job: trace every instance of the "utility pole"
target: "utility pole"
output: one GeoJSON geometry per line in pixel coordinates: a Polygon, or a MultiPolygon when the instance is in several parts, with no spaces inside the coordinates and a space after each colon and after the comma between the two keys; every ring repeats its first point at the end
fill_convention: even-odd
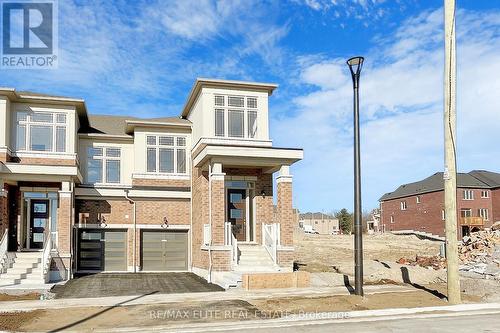
{"type": "Polygon", "coordinates": [[[456,63],[455,30],[455,0],[444,0],[444,7],[445,33],[445,55],[444,86],[444,112],[445,156],[444,185],[446,250],[447,270],[447,288],[448,302],[451,304],[457,304],[461,303],[460,290],[460,283],[458,271],[457,217],[456,163],[456,63]]]}

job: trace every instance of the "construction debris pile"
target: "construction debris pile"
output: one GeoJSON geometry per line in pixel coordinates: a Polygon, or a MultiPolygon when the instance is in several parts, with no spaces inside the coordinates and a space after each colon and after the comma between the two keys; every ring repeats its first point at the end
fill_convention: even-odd
{"type": "Polygon", "coordinates": [[[446,267],[446,260],[443,258],[439,256],[422,256],[416,255],[415,259],[401,258],[396,262],[399,264],[414,266],[420,266],[425,268],[438,270],[446,267]]]}
{"type": "Polygon", "coordinates": [[[467,272],[482,278],[500,280],[500,230],[492,227],[492,230],[486,231],[481,231],[472,233],[468,236],[464,237],[459,246],[459,259],[461,264],[459,268],[461,272],[467,272]]]}

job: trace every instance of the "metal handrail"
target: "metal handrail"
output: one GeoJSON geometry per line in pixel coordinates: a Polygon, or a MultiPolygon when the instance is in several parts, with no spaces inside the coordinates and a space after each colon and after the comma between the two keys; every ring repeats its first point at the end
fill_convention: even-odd
{"type": "Polygon", "coordinates": [[[7,261],[8,239],[7,241],[8,230],[7,228],[4,232],[4,233],[0,242],[0,273],[3,273],[5,268],[5,265],[7,261]]]}
{"type": "Polygon", "coordinates": [[[48,281],[47,277],[50,266],[51,255],[52,245],[52,238],[50,233],[48,233],[46,237],[46,239],[43,250],[42,257],[42,261],[41,266],[42,264],[42,269],[41,273],[42,275],[42,279],[46,282],[48,281]]]}

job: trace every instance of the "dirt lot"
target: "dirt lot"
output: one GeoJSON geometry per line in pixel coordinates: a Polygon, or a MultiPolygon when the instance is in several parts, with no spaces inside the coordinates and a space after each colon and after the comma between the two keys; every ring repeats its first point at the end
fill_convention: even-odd
{"type": "Polygon", "coordinates": [[[11,301],[31,300],[36,300],[40,299],[41,294],[37,293],[28,293],[26,294],[13,295],[7,294],[0,294],[0,302],[11,301]]]}
{"type": "MultiPolygon", "coordinates": [[[[446,277],[445,270],[435,270],[422,267],[397,264],[396,261],[402,257],[414,259],[416,255],[423,256],[433,256],[439,253],[440,242],[420,239],[415,236],[407,236],[387,234],[379,234],[377,235],[364,235],[363,241],[364,263],[364,274],[366,283],[378,283],[383,282],[428,284],[444,282],[446,277]]],[[[343,285],[345,277],[352,277],[354,272],[353,245],[353,235],[316,235],[297,232],[295,236],[296,240],[296,262],[300,270],[304,270],[313,273],[313,284],[322,285],[343,285]]]]}
{"type": "Polygon", "coordinates": [[[235,321],[272,318],[307,312],[342,312],[358,310],[379,309],[390,307],[413,307],[446,305],[446,301],[442,299],[443,295],[435,295],[427,290],[416,290],[411,292],[397,293],[384,293],[368,295],[364,298],[352,295],[321,297],[296,297],[254,300],[248,302],[240,300],[235,300],[211,302],[195,302],[109,307],[89,307],[43,310],[17,313],[0,314],[0,330],[35,331],[58,331],[62,330],[81,331],[90,331],[97,327],[102,330],[109,328],[140,327],[149,327],[161,325],[181,324],[192,322],[198,323],[220,321],[235,321]],[[55,322],[52,318],[59,318],[55,322]]]}

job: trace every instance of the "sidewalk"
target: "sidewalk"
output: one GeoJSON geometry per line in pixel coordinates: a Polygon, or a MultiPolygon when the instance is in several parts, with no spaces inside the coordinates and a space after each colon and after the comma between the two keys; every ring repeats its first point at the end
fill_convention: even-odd
{"type": "MultiPolygon", "coordinates": [[[[206,292],[171,294],[155,294],[131,296],[122,296],[91,298],[39,300],[0,302],[0,312],[30,311],[40,309],[52,309],[101,306],[106,307],[115,306],[148,305],[185,302],[208,301],[243,300],[243,301],[263,299],[294,297],[318,297],[342,295],[349,295],[350,293],[345,286],[340,287],[320,288],[274,289],[256,290],[248,291],[240,289],[236,289],[223,292],[206,292]]],[[[392,285],[370,285],[364,287],[364,292],[368,295],[380,293],[399,292],[411,292],[416,290],[410,286],[392,285]]]]}

